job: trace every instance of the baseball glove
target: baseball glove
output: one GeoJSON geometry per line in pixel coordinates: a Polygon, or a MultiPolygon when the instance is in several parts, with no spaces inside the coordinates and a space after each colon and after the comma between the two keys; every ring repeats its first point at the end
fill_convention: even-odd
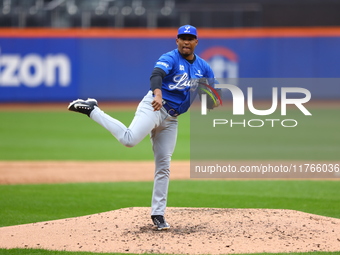
{"type": "Polygon", "coordinates": [[[205,82],[201,82],[201,80],[198,85],[198,92],[201,99],[202,94],[206,94],[207,96],[207,109],[212,109],[219,106],[220,105],[222,105],[221,93],[221,89],[216,89],[209,85],[205,82]]]}

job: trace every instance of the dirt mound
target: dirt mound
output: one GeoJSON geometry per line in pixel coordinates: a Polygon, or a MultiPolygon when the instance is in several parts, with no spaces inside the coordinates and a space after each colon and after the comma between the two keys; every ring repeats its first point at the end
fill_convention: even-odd
{"type": "Polygon", "coordinates": [[[134,207],[80,217],[0,228],[0,248],[38,248],[54,250],[101,252],[191,254],[217,254],[271,252],[300,252],[323,251],[340,251],[340,219],[326,217],[290,210],[256,209],[227,209],[205,208],[167,208],[167,220],[171,225],[171,229],[167,231],[157,231],[153,229],[150,218],[150,209],[134,207]]]}
{"type": "MultiPolygon", "coordinates": [[[[137,161],[133,162],[125,161],[0,161],[0,184],[19,184],[54,183],[68,183],[91,182],[107,182],[130,181],[152,181],[154,176],[154,163],[151,161],[137,161]]],[[[171,180],[180,179],[189,179],[190,175],[190,161],[172,161],[171,180]]]]}

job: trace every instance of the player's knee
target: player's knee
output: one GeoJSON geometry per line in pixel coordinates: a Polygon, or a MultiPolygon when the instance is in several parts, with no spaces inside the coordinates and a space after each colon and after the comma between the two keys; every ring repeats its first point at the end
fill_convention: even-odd
{"type": "Polygon", "coordinates": [[[139,142],[137,138],[134,136],[130,134],[132,133],[126,132],[126,133],[120,140],[119,139],[120,143],[129,148],[136,146],[139,142]]]}
{"type": "Polygon", "coordinates": [[[137,145],[138,144],[134,141],[126,141],[122,144],[125,144],[123,145],[129,148],[131,148],[137,145]]]}
{"type": "Polygon", "coordinates": [[[132,144],[128,143],[123,145],[125,145],[125,147],[131,148],[135,146],[135,144],[132,144]]]}

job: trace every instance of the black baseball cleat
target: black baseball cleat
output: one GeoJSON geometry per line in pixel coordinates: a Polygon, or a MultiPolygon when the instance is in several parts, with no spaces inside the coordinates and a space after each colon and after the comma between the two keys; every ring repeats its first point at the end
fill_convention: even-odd
{"type": "Polygon", "coordinates": [[[89,98],[86,100],[78,99],[70,103],[68,107],[68,110],[85,114],[89,116],[90,118],[90,114],[94,108],[94,106],[98,106],[98,104],[96,100],[91,98],[89,98]]]}
{"type": "Polygon", "coordinates": [[[166,230],[170,228],[170,226],[165,220],[164,216],[160,215],[152,215],[151,218],[154,224],[155,228],[157,228],[157,230],[166,230]]]}

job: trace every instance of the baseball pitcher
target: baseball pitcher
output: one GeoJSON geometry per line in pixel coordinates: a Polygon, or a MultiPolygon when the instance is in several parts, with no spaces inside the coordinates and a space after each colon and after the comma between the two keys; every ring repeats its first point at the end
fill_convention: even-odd
{"type": "MultiPolygon", "coordinates": [[[[171,158],[175,148],[177,135],[178,116],[185,113],[193,100],[190,89],[193,82],[204,78],[212,86],[214,75],[212,70],[206,62],[194,53],[198,40],[196,28],[190,25],[186,25],[179,28],[176,40],[177,48],[160,56],[156,62],[150,78],[150,89],[139,104],[131,124],[127,127],[117,119],[113,118],[105,113],[99,108],[96,100],[90,98],[86,100],[79,99],[69,103],[68,110],[85,114],[109,131],[120,143],[128,147],[132,147],[139,143],[146,136],[150,133],[155,163],[154,185],[153,190],[151,208],[151,218],[157,230],[165,230],[170,228],[164,217],[166,206],[168,190],[171,158]]],[[[207,107],[213,108],[219,105],[214,98],[214,104],[207,107]]]]}

